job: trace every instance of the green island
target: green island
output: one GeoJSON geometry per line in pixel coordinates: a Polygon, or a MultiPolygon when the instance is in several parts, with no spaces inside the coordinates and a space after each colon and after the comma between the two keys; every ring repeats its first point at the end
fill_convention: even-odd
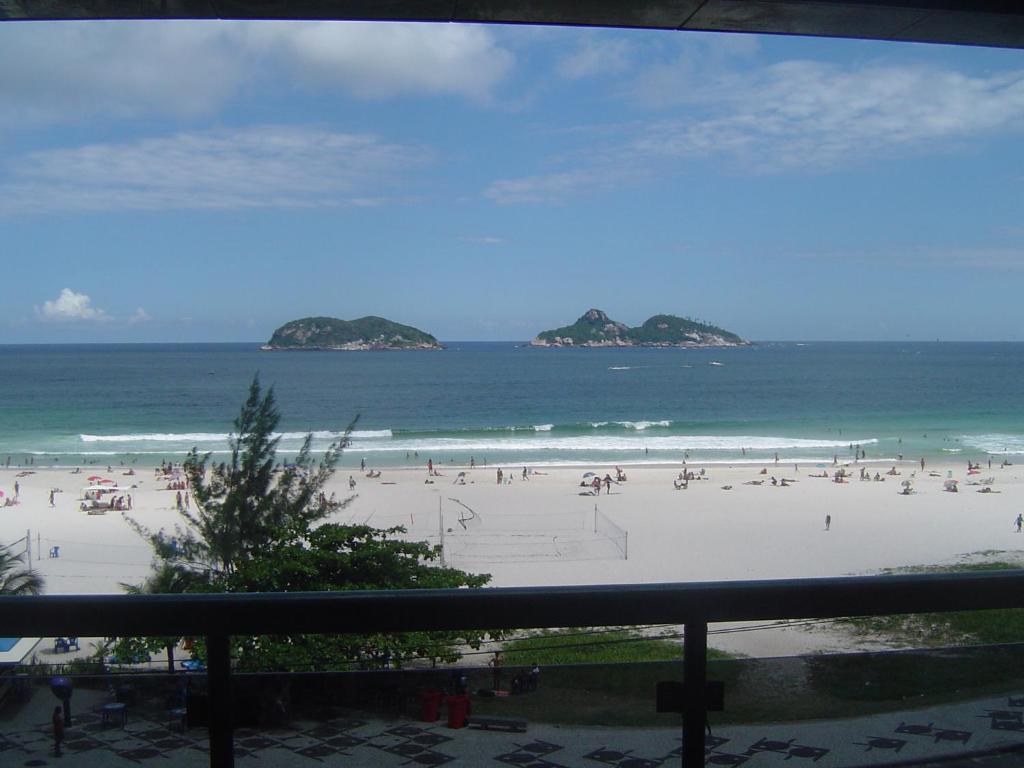
{"type": "Polygon", "coordinates": [[[328,317],[309,317],[291,321],[275,330],[270,340],[260,348],[266,350],[336,350],[349,351],[427,349],[443,349],[435,337],[419,329],[376,316],[367,316],[349,321],[328,317]]]}
{"type": "Polygon", "coordinates": [[[688,318],[665,314],[654,315],[638,327],[630,327],[623,323],[611,320],[606,313],[598,309],[589,309],[574,324],[539,333],[531,342],[531,346],[552,347],[581,346],[586,347],[629,346],[664,347],[723,347],[742,346],[750,344],[736,334],[714,325],[688,318]]]}

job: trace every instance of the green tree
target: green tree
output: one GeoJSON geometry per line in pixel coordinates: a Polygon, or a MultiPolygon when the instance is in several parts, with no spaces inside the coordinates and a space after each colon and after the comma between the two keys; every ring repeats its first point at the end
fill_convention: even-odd
{"type": "MultiPolygon", "coordinates": [[[[197,511],[181,511],[183,521],[173,532],[151,531],[133,520],[128,520],[150,543],[155,553],[154,574],[141,586],[128,589],[137,592],[272,592],[457,587],[479,587],[491,578],[436,565],[440,551],[424,542],[407,541],[404,528],[378,529],[325,522],[325,518],[349,505],[354,496],[337,502],[323,493],[355,424],[355,420],[317,462],[311,452],[312,435],[307,436],[293,464],[281,467],[276,458],[276,429],[280,420],[272,388],[264,394],[255,376],[230,438],[230,459],[215,465],[192,449],[184,465],[197,511]]],[[[484,632],[442,632],[343,637],[333,635],[234,637],[236,661],[242,669],[320,669],[347,661],[370,667],[417,658],[455,660],[459,645],[479,646],[484,632]]],[[[177,638],[121,638],[113,645],[131,655],[141,648],[152,651],[167,647],[172,655],[177,638]]],[[[202,642],[193,651],[202,657],[202,642]]]]}
{"type": "Polygon", "coordinates": [[[24,567],[24,555],[14,553],[10,547],[0,546],[0,595],[40,595],[44,586],[44,580],[40,575],[24,567]]]}
{"type": "Polygon", "coordinates": [[[177,526],[172,534],[162,530],[154,533],[134,521],[130,521],[139,533],[149,540],[159,561],[174,568],[187,570],[212,580],[229,575],[251,558],[261,553],[276,539],[308,526],[345,507],[352,500],[332,501],[323,496],[323,488],[332,475],[341,451],[348,442],[355,421],[346,429],[341,438],[330,445],[318,462],[314,460],[311,449],[312,433],[307,436],[294,462],[284,467],[277,462],[276,451],[279,438],[274,434],[280,420],[272,387],[264,395],[257,375],[251,383],[247,400],[234,424],[234,431],[229,438],[230,458],[224,462],[210,464],[210,453],[200,455],[194,447],[185,461],[184,468],[197,512],[181,511],[184,526],[177,526]]]}
{"type": "MultiPolygon", "coordinates": [[[[304,528],[265,551],[261,557],[250,559],[222,581],[225,591],[249,591],[266,592],[479,587],[489,582],[489,575],[475,575],[435,564],[440,555],[439,548],[402,538],[405,528],[376,529],[365,525],[341,525],[328,523],[315,528],[304,528]]],[[[239,669],[269,668],[292,671],[321,668],[345,660],[366,669],[391,664],[399,667],[414,658],[451,662],[459,658],[459,646],[479,647],[485,633],[474,631],[447,631],[357,635],[301,635],[234,638],[239,669]]]]}

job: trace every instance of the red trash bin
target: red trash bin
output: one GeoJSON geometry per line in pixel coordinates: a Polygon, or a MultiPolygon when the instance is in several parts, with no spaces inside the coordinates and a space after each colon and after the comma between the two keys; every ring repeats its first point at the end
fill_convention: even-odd
{"type": "Polygon", "coordinates": [[[421,708],[421,721],[426,722],[435,722],[439,719],[442,699],[442,692],[438,690],[421,691],[419,695],[421,708]]]}
{"type": "Polygon", "coordinates": [[[462,695],[449,696],[445,699],[448,709],[448,728],[465,728],[470,709],[470,701],[468,696],[462,695]]]}

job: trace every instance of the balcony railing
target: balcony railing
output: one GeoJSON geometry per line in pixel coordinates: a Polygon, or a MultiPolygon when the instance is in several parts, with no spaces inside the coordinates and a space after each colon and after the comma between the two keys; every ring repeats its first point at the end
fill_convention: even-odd
{"type": "Polygon", "coordinates": [[[817,579],[564,587],[380,591],[313,593],[0,597],[0,623],[6,636],[58,636],[73,631],[80,636],[205,636],[207,640],[207,669],[210,703],[210,764],[216,768],[233,766],[233,740],[230,708],[231,672],[228,641],[231,635],[360,633],[500,627],[510,629],[526,628],[679,624],[684,625],[683,766],[703,766],[705,750],[707,639],[708,623],[774,619],[830,618],[1024,607],[1024,570],[1010,571],[817,579]]]}

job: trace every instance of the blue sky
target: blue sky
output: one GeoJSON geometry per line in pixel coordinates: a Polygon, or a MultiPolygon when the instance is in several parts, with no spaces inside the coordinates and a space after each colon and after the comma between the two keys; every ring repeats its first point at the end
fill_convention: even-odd
{"type": "Polygon", "coordinates": [[[696,316],[754,339],[1024,339],[1020,295],[1024,243],[1024,52],[853,41],[638,31],[451,25],[220,23],[0,24],[0,66],[8,75],[0,84],[0,246],[4,268],[0,343],[139,341],[262,341],[287,320],[307,315],[382,316],[423,328],[446,340],[525,339],[597,307],[632,325],[657,312],[696,316]]]}

